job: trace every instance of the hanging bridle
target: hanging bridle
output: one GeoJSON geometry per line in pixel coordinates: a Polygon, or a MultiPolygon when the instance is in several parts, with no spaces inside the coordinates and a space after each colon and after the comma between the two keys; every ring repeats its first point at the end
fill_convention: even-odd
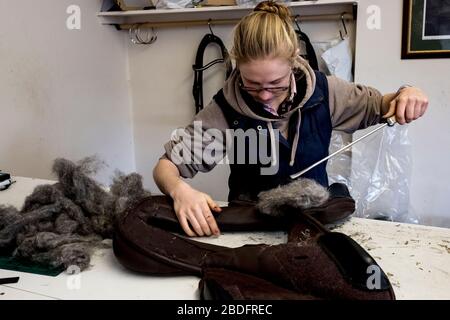
{"type": "Polygon", "coordinates": [[[232,65],[226,48],[221,39],[213,34],[209,21],[208,23],[211,32],[205,35],[201,41],[198,47],[194,66],[193,64],[194,74],[193,93],[195,104],[196,110],[196,114],[203,109],[204,105],[203,96],[203,71],[209,68],[218,63],[226,63],[226,79],[229,77],[232,71],[232,65]],[[203,58],[206,47],[210,44],[215,44],[219,46],[221,50],[222,58],[213,60],[205,65],[203,65],[203,58]]]}

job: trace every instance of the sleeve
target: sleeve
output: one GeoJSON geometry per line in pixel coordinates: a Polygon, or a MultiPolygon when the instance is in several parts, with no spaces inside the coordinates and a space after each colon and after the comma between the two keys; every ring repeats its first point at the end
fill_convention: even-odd
{"type": "Polygon", "coordinates": [[[192,178],[199,172],[209,172],[225,157],[226,149],[226,130],[228,126],[227,122],[220,107],[213,100],[209,105],[198,113],[191,124],[184,128],[177,129],[172,133],[171,138],[164,146],[165,152],[160,159],[165,159],[169,160],[176,165],[182,177],[187,178],[192,178]]]}
{"type": "Polygon", "coordinates": [[[343,131],[351,134],[357,130],[366,128],[372,125],[378,124],[382,119],[382,115],[386,112],[383,109],[383,95],[377,90],[371,87],[358,84],[351,83],[333,76],[327,76],[328,84],[330,112],[332,124],[334,130],[343,131]]]}

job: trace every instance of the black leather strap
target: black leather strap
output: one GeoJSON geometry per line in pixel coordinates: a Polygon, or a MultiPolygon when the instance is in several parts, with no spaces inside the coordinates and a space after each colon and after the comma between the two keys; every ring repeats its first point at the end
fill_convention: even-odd
{"type": "Polygon", "coordinates": [[[203,96],[203,71],[209,68],[218,63],[225,63],[227,68],[226,75],[226,80],[232,72],[232,65],[226,48],[221,39],[213,34],[210,33],[205,35],[201,41],[198,48],[196,56],[195,63],[193,66],[194,72],[194,76],[193,93],[195,104],[196,109],[196,113],[203,109],[204,105],[203,96]],[[214,44],[218,45],[221,50],[222,59],[217,59],[212,61],[205,65],[203,65],[203,58],[206,47],[210,44],[214,44]]]}
{"type": "Polygon", "coordinates": [[[334,260],[344,277],[354,286],[363,290],[387,290],[391,288],[391,285],[385,273],[373,258],[369,254],[365,249],[361,247],[358,243],[348,236],[342,233],[336,232],[326,232],[318,238],[318,242],[332,260],[334,260]],[[369,267],[375,267],[379,273],[379,288],[370,289],[367,284],[367,281],[370,275],[370,271],[369,267]]]}
{"type": "Polygon", "coordinates": [[[303,57],[308,60],[309,63],[311,67],[315,70],[319,70],[318,65],[317,57],[316,56],[315,51],[309,38],[303,31],[299,30],[295,30],[299,40],[305,43],[306,51],[306,58],[304,55],[303,57]]]}

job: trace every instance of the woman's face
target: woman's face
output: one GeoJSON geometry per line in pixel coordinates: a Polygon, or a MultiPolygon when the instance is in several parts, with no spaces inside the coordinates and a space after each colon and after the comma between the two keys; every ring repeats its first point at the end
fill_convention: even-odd
{"type": "Polygon", "coordinates": [[[239,68],[242,80],[242,88],[248,92],[255,100],[264,104],[276,107],[285,99],[289,91],[292,69],[288,60],[283,58],[266,58],[262,59],[251,60],[248,62],[239,64],[239,68]]]}

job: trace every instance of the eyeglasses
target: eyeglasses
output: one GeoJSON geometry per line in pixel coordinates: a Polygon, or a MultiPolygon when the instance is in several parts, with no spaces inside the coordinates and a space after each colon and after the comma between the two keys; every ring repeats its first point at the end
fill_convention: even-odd
{"type": "MultiPolygon", "coordinates": [[[[263,91],[267,91],[274,94],[280,94],[289,90],[291,86],[291,81],[292,79],[290,78],[289,84],[288,86],[270,87],[261,87],[259,88],[243,86],[242,79],[239,84],[240,88],[248,92],[249,93],[259,93],[263,91]]],[[[289,77],[291,74],[290,72],[289,77]]]]}
{"type": "Polygon", "coordinates": [[[240,84],[240,88],[250,93],[258,93],[262,91],[267,91],[274,94],[278,94],[284,92],[286,92],[290,87],[291,86],[275,87],[260,87],[262,88],[247,87],[242,84],[240,84]]]}

